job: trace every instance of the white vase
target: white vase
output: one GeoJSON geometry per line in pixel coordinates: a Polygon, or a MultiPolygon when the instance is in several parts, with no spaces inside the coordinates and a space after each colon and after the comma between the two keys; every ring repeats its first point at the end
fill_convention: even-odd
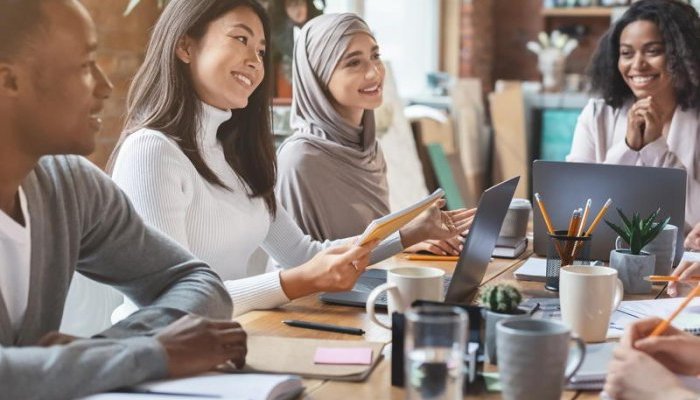
{"type": "Polygon", "coordinates": [[[612,250],[610,254],[610,267],[618,271],[618,278],[622,281],[625,293],[636,294],[642,294],[651,292],[652,287],[651,282],[645,280],[644,278],[654,274],[655,268],[655,256],[643,251],[638,255],[631,254],[629,250],[622,249],[612,250]]]}

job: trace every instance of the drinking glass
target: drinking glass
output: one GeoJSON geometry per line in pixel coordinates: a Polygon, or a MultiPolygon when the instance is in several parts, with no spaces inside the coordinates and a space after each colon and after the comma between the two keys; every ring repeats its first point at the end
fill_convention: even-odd
{"type": "Polygon", "coordinates": [[[466,312],[458,307],[440,306],[419,306],[407,310],[406,315],[405,344],[405,366],[407,398],[411,399],[450,400],[463,398],[463,386],[465,371],[465,350],[468,327],[468,316],[466,312]]]}

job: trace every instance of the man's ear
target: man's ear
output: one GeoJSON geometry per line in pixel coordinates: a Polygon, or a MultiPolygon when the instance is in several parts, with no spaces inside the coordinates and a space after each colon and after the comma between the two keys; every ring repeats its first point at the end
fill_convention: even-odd
{"type": "Polygon", "coordinates": [[[17,70],[15,65],[3,62],[0,62],[0,95],[8,97],[16,97],[18,93],[19,89],[18,78],[17,70]]]}
{"type": "Polygon", "coordinates": [[[191,63],[193,50],[194,40],[187,35],[183,35],[178,41],[176,47],[176,55],[183,63],[187,64],[191,63]]]}

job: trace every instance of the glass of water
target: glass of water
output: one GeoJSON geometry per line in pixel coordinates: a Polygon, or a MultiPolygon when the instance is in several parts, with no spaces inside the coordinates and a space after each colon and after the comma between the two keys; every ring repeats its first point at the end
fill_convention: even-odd
{"type": "Polygon", "coordinates": [[[411,308],[405,312],[406,323],[405,336],[405,376],[407,399],[437,400],[448,399],[462,399],[465,370],[464,360],[468,326],[468,314],[462,309],[457,307],[443,306],[420,306],[411,308]]]}

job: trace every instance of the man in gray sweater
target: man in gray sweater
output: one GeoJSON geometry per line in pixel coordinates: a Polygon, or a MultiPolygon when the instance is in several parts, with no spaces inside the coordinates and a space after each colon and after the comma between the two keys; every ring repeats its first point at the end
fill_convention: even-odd
{"type": "Polygon", "coordinates": [[[111,92],[111,85],[95,62],[96,31],[88,12],[75,0],[0,0],[0,215],[0,399],[67,399],[134,384],[146,380],[200,373],[229,360],[240,366],[245,361],[246,337],[239,324],[230,321],[232,304],[217,275],[165,236],[144,224],[123,194],[107,176],[81,157],[56,154],[88,154],[94,150],[103,102],[111,92]],[[112,285],[135,301],[142,309],[93,339],[79,339],[57,334],[71,277],[77,271],[97,281],[112,285]],[[222,320],[212,320],[187,314],[202,315],[222,320]]]}

